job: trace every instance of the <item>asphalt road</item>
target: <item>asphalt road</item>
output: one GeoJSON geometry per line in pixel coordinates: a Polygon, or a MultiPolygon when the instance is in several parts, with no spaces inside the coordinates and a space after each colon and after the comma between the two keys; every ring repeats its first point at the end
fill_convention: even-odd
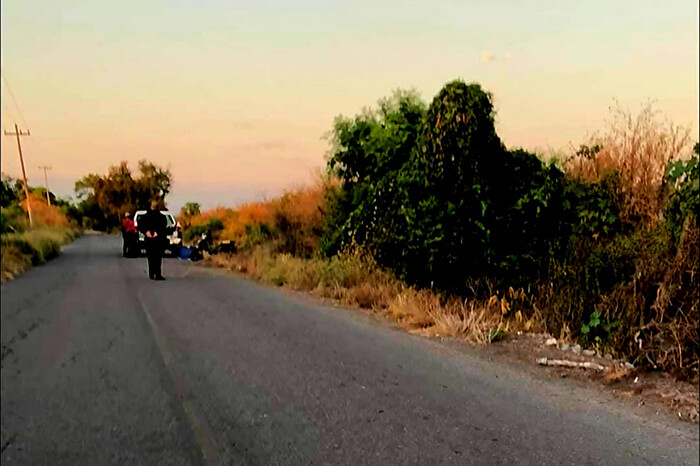
{"type": "Polygon", "coordinates": [[[1,424],[2,464],[49,465],[322,464],[370,465],[495,464],[563,465],[570,464],[698,464],[698,426],[664,420],[645,420],[617,405],[600,401],[589,392],[566,381],[542,381],[511,366],[490,361],[475,349],[464,349],[413,336],[357,312],[330,307],[307,298],[171,259],[164,261],[165,283],[147,280],[144,259],[123,259],[117,237],[85,236],[66,248],[62,256],[2,286],[2,419],[1,424]]]}

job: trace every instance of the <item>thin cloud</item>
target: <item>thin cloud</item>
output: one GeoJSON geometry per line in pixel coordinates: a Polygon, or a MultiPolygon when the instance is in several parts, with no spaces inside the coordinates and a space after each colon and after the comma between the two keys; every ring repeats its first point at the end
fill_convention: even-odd
{"type": "Polygon", "coordinates": [[[498,55],[491,51],[482,51],[480,55],[480,63],[490,63],[496,61],[496,60],[501,61],[508,61],[512,56],[511,52],[506,52],[502,54],[498,54],[498,55]]]}
{"type": "Polygon", "coordinates": [[[496,57],[495,56],[491,51],[482,51],[480,57],[480,61],[483,63],[488,63],[494,61],[496,57]]]}

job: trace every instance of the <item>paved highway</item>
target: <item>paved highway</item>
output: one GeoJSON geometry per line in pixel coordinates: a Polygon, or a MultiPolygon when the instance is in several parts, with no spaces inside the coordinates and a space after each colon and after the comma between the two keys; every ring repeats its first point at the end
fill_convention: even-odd
{"type": "Polygon", "coordinates": [[[479,351],[412,336],[358,312],[334,308],[301,296],[172,259],[164,261],[165,283],[147,280],[144,259],[125,259],[120,256],[120,239],[108,236],[85,236],[66,248],[62,256],[2,286],[1,336],[2,340],[2,465],[39,465],[189,465],[247,464],[256,465],[403,465],[464,464],[589,465],[698,464],[698,426],[661,420],[644,420],[618,404],[603,402],[571,381],[542,381],[505,363],[492,362],[479,351]]]}

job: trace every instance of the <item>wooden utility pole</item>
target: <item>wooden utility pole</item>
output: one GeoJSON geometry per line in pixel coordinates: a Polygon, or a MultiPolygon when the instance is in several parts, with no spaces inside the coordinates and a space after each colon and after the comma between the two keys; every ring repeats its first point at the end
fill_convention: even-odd
{"type": "Polygon", "coordinates": [[[51,169],[51,166],[39,166],[38,168],[43,170],[44,172],[45,187],[47,200],[47,206],[51,206],[49,191],[48,180],[47,175],[47,171],[51,169]]]}
{"type": "Polygon", "coordinates": [[[25,131],[19,130],[16,122],[14,125],[15,129],[15,133],[4,131],[4,135],[16,136],[23,178],[23,183],[26,201],[30,227],[33,227],[33,222],[31,210],[31,205],[29,197],[29,193],[26,174],[23,158],[21,145],[20,136],[29,136],[30,134],[29,130],[25,131]]]}

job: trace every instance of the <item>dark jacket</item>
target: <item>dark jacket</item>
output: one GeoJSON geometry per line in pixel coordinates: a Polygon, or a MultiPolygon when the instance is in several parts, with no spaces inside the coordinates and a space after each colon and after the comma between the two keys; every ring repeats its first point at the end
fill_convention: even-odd
{"type": "Polygon", "coordinates": [[[148,237],[147,232],[156,233],[157,235],[155,239],[162,243],[166,238],[166,233],[167,221],[164,215],[160,211],[154,210],[149,210],[139,219],[138,226],[139,231],[146,235],[145,239],[147,242],[153,239],[148,237]]]}

